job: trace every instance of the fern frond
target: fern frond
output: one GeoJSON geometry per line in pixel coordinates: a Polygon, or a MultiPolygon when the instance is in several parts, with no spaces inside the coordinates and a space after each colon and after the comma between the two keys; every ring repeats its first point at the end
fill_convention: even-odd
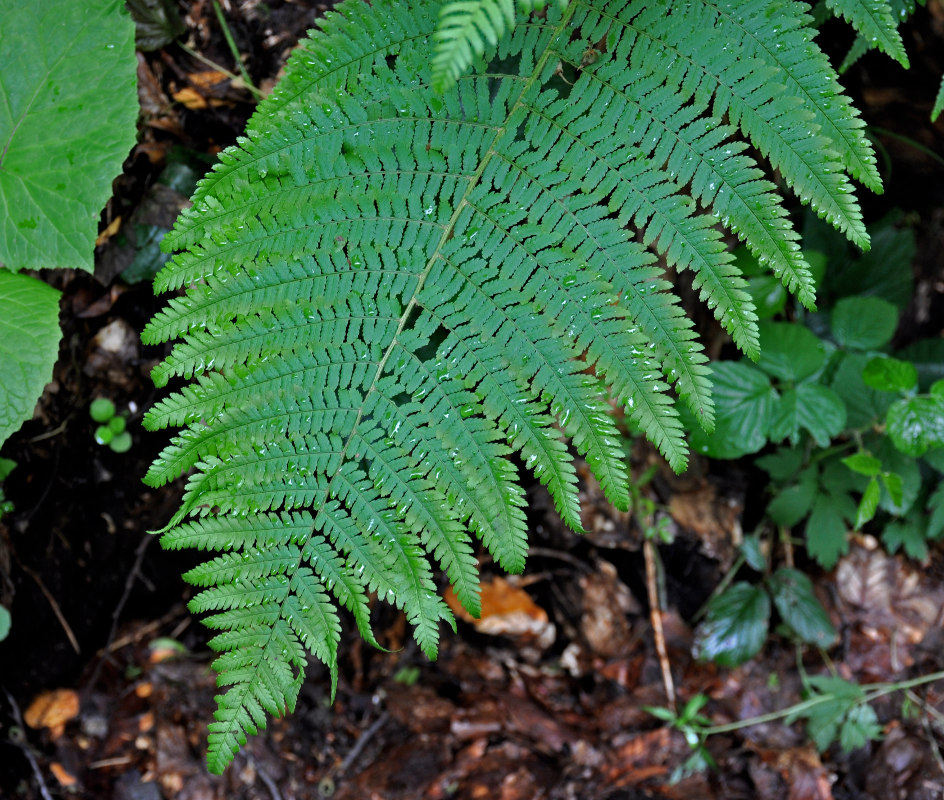
{"type": "Polygon", "coordinates": [[[885,0],[826,0],[827,7],[836,15],[844,18],[867,40],[907,69],[910,65],[890,4],[885,0]]]}
{"type": "Polygon", "coordinates": [[[942,77],[941,84],[937,95],[931,115],[932,122],[936,122],[938,117],[944,109],[944,77],[942,77]]]}
{"type": "Polygon", "coordinates": [[[507,570],[522,570],[528,547],[522,467],[546,485],[565,523],[580,529],[577,477],[570,448],[583,456],[611,501],[626,509],[630,498],[623,443],[609,406],[616,401],[678,471],[688,457],[676,397],[710,430],[714,412],[706,356],[670,277],[687,269],[702,301],[745,353],[757,353],[756,314],[724,240],[733,232],[811,309],[814,285],[783,202],[766,171],[746,153],[753,143],[802,200],[863,247],[868,243],[848,174],[878,189],[874,158],[857,117],[813,39],[807,6],[790,0],[668,0],[576,0],[515,21],[513,0],[451,3],[340,3],[291,57],[285,77],[259,108],[238,145],[225,151],[164,243],[178,251],[154,283],[159,290],[186,289],[150,322],[142,338],[152,344],[181,339],[152,374],[160,386],[179,376],[188,382],[146,413],[147,428],[182,427],[149,470],[146,482],[157,487],[191,470],[181,507],[163,533],[164,546],[220,552],[185,577],[202,588],[190,605],[215,631],[222,693],[211,733],[210,768],[221,770],[247,735],[293,706],[307,658],[321,659],[337,681],[338,604],[350,611],[363,637],[372,644],[369,595],[402,609],[425,653],[436,655],[440,622],[455,625],[433,578],[440,566],[466,609],[479,611],[476,539],[507,570]],[[443,59],[431,65],[429,45],[441,15],[446,22],[443,59]],[[489,66],[481,75],[463,73],[478,57],[489,66]]]}
{"type": "MultiPolygon", "coordinates": [[[[433,34],[435,46],[432,62],[432,86],[438,91],[443,91],[453,86],[458,78],[466,72],[476,58],[480,58],[489,45],[494,46],[515,23],[515,0],[451,0],[441,8],[437,30],[433,34]]],[[[549,0],[516,0],[521,12],[525,14],[545,8],[549,0]]],[[[557,0],[559,7],[565,8],[567,0],[557,0]]]]}

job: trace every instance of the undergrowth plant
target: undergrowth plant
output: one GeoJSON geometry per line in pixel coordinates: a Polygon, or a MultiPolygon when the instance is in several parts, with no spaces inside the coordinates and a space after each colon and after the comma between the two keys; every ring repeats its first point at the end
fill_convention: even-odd
{"type": "Polygon", "coordinates": [[[38,279],[18,272],[52,267],[91,271],[100,213],[111,194],[111,185],[135,140],[137,109],[134,27],[120,0],[5,0],[0,6],[0,265],[0,445],[29,418],[57,359],[59,339],[58,292],[38,279]]]}
{"type": "MultiPolygon", "coordinates": [[[[760,324],[762,353],[755,365],[742,361],[719,361],[712,365],[716,410],[721,421],[710,434],[693,427],[692,442],[695,449],[713,458],[736,458],[757,452],[771,443],[782,446],[757,458],[757,464],[770,475],[773,495],[766,509],[770,520],[786,532],[803,524],[807,551],[822,567],[831,568],[848,548],[848,532],[871,525],[892,553],[900,549],[917,560],[927,556],[927,543],[944,535],[944,386],[940,365],[944,363],[944,347],[938,339],[920,340],[897,352],[891,345],[901,310],[912,296],[911,257],[914,252],[913,234],[889,217],[873,228],[878,254],[844,259],[841,244],[819,234],[817,243],[830,253],[820,253],[822,262],[834,262],[826,272],[820,311],[796,322],[765,321],[760,324]]],[[[758,289],[762,314],[776,315],[782,309],[782,298],[765,286],[758,289]]]]}
{"type": "MultiPolygon", "coordinates": [[[[368,608],[372,594],[403,609],[424,652],[436,655],[440,621],[455,625],[434,580],[434,563],[442,567],[465,608],[479,612],[476,539],[508,570],[522,570],[527,549],[522,468],[545,483],[565,523],[580,531],[574,452],[584,457],[613,504],[624,510],[630,502],[624,456],[608,404],[614,400],[678,471],[687,463],[679,403],[709,432],[717,420],[705,354],[673,284],[675,273],[688,272],[699,295],[744,354],[756,359],[763,339],[753,298],[727,243],[734,236],[806,307],[814,305],[814,281],[772,170],[795,195],[861,249],[869,245],[851,180],[878,192],[881,182],[864,128],[817,43],[808,6],[792,0],[612,0],[520,5],[513,20],[510,1],[454,3],[347,0],[330,12],[292,55],[283,79],[255,113],[240,144],[224,152],[163,244],[177,253],[155,280],[157,292],[178,292],[143,332],[151,345],[181,339],[153,374],[157,385],[188,381],[147,413],[148,428],[183,427],[147,474],[153,487],[191,470],[182,505],[162,534],[163,546],[220,552],[184,577],[202,590],[190,604],[212,630],[221,695],[210,731],[208,766],[219,773],[268,716],[293,709],[310,655],[325,663],[336,688],[341,606],[349,611],[364,639],[375,644],[368,608]],[[445,61],[432,50],[459,41],[445,61]]],[[[888,5],[836,5],[870,40],[877,24],[887,51],[902,61],[903,51],[888,5]]]]}

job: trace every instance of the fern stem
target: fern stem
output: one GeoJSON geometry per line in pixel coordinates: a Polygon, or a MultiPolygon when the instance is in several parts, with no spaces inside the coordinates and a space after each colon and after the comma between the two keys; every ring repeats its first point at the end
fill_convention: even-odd
{"type": "Polygon", "coordinates": [[[262,100],[262,94],[255,86],[247,71],[221,8],[217,0],[212,0],[215,13],[219,22],[225,39],[236,64],[240,72],[244,85],[258,100],[262,100]]]}

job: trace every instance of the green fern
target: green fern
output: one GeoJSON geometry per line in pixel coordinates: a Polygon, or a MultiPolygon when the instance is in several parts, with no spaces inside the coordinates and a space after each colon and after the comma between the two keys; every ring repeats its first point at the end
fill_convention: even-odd
{"type": "Polygon", "coordinates": [[[944,109],[944,79],[943,77],[936,97],[931,116],[931,121],[935,123],[938,117],[944,109]]]}
{"type": "Polygon", "coordinates": [[[372,594],[403,609],[423,650],[435,656],[440,621],[454,622],[436,589],[432,561],[441,566],[465,607],[478,611],[477,538],[506,570],[522,570],[528,545],[519,464],[544,482],[566,524],[580,530],[576,475],[568,443],[584,457],[613,503],[624,510],[630,504],[623,452],[608,403],[616,401],[678,471],[686,465],[686,448],[671,388],[708,429],[714,420],[706,358],[666,270],[689,270],[702,299],[745,353],[757,354],[756,316],[721,229],[739,236],[808,308],[814,301],[813,281],[778,190],[748,152],[753,144],[802,200],[863,248],[869,243],[847,174],[880,189],[875,160],[859,121],[813,38],[806,6],[789,0],[573,1],[521,22],[482,51],[487,68],[436,92],[427,43],[441,16],[436,2],[364,4],[355,0],[338,5],[292,56],[284,79],[253,116],[245,139],[225,152],[164,244],[178,253],[156,280],[157,291],[187,290],[152,320],[143,336],[151,344],[183,338],[153,375],[159,386],[178,376],[191,381],[149,410],[148,427],[184,426],[147,474],[154,487],[192,469],[181,508],[163,534],[163,545],[223,552],[185,577],[204,589],[191,604],[215,630],[222,695],[210,738],[209,769],[220,772],[268,715],[292,710],[308,655],[325,662],[335,683],[339,604],[351,612],[362,635],[374,644],[367,604],[372,594]]]}
{"type": "MultiPolygon", "coordinates": [[[[454,85],[457,79],[468,70],[474,59],[483,56],[487,46],[495,46],[500,38],[515,25],[515,0],[457,0],[442,6],[438,27],[433,35],[436,45],[432,63],[432,82],[435,89],[442,91],[454,85]]],[[[518,0],[519,9],[525,14],[544,9],[548,0],[518,0]]],[[[558,0],[561,8],[566,6],[566,0],[558,0]]]]}
{"type": "Polygon", "coordinates": [[[853,26],[864,40],[896,60],[906,68],[910,65],[897,25],[896,10],[900,16],[901,6],[895,9],[887,0],[826,0],[827,7],[837,16],[841,16],[853,26]]]}

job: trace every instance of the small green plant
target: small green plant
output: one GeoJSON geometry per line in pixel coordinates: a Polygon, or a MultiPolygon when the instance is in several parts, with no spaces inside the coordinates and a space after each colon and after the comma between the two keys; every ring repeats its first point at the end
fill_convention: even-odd
{"type": "Polygon", "coordinates": [[[6,499],[2,484],[16,466],[16,462],[10,459],[0,458],[0,516],[12,512],[14,507],[12,503],[6,499]]]}
{"type": "Polygon", "coordinates": [[[836,639],[837,633],[816,596],[810,579],[796,569],[785,567],[770,572],[756,537],[747,537],[741,549],[741,555],[729,572],[729,579],[745,564],[764,575],[760,582],[738,581],[729,586],[723,582],[705,608],[705,620],[697,627],[694,648],[696,657],[730,667],[741,664],[753,657],[760,650],[767,638],[773,607],[777,611],[786,632],[800,642],[823,648],[827,647],[836,639]]]}
{"type": "MultiPolygon", "coordinates": [[[[927,555],[927,543],[944,533],[944,381],[933,379],[944,356],[939,340],[922,341],[896,354],[889,351],[899,318],[898,304],[910,299],[910,234],[886,220],[871,232],[883,256],[845,259],[832,240],[820,238],[815,241],[831,254],[820,259],[840,262],[830,269],[824,290],[831,311],[805,317],[803,323],[765,320],[759,325],[762,353],[756,364],[743,361],[722,361],[712,365],[719,424],[711,434],[690,422],[692,447],[713,458],[737,458],[781,442],[786,443],[756,461],[771,477],[772,497],[766,511],[772,521],[786,530],[805,522],[807,552],[823,566],[830,569],[847,549],[848,531],[876,522],[875,528],[890,551],[902,550],[919,560],[927,555]],[[843,296],[851,288],[872,294],[843,296]]],[[[770,317],[783,311],[786,298],[770,286],[754,283],[751,288],[768,302],[757,304],[770,317]]]]}
{"type": "Polygon", "coordinates": [[[906,692],[918,686],[944,680],[944,671],[906,680],[862,686],[833,675],[803,676],[805,700],[780,710],[729,723],[715,725],[701,712],[710,701],[703,693],[693,696],[679,713],[664,707],[645,707],[646,711],[682,733],[693,752],[692,756],[672,774],[675,781],[691,772],[714,766],[714,762],[706,746],[707,739],[714,735],[742,730],[758,725],[781,720],[788,724],[804,720],[809,738],[819,751],[824,753],[836,742],[844,753],[864,746],[867,742],[881,739],[883,731],[871,703],[886,695],[901,691],[906,692]]]}
{"type": "Polygon", "coordinates": [[[126,429],[127,421],[125,416],[116,413],[116,407],[112,401],[106,398],[96,398],[90,406],[89,412],[93,421],[100,423],[94,434],[96,442],[101,445],[107,446],[116,453],[124,453],[129,451],[133,443],[131,435],[126,429]]]}

